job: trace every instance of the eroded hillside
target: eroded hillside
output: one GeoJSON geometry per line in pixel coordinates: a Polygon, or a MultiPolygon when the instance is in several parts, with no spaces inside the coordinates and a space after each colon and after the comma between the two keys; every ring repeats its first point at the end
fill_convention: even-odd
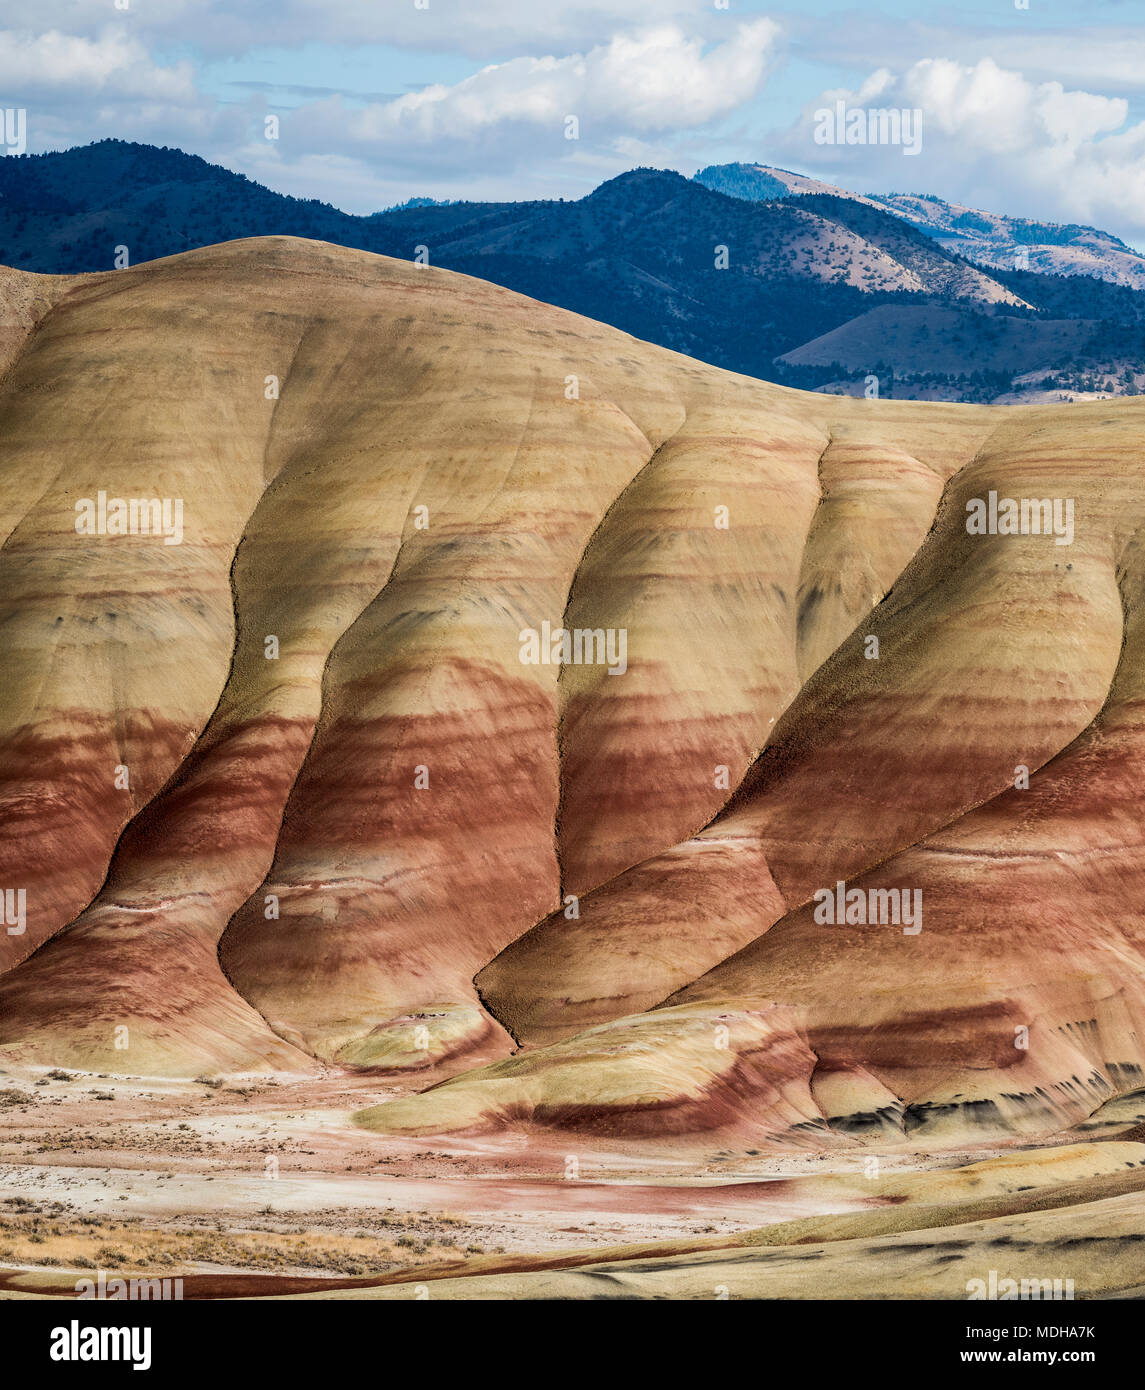
{"type": "Polygon", "coordinates": [[[366,1125],[405,1133],[527,1125],[657,1137],[722,1130],[801,1145],[846,1132],[1054,1132],[1140,1082],[1145,986],[1136,830],[1145,403],[1006,410],[807,395],[723,372],[478,280],[315,242],[269,238],[231,243],[113,273],[56,279],[7,273],[0,408],[0,566],[6,678],[0,701],[0,884],[12,894],[0,990],[0,1059],[138,1075],[370,1068],[452,1081],[363,1115],[366,1125]],[[990,496],[1070,501],[1066,536],[967,532],[967,503],[990,496]],[[922,894],[921,926],[815,920],[816,893],[841,883],[864,892],[922,894]],[[115,501],[154,498],[167,533],[116,534],[115,501]]]}

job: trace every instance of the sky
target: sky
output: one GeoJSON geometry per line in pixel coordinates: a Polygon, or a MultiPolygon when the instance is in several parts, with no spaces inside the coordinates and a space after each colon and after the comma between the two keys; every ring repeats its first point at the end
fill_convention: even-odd
{"type": "Polygon", "coordinates": [[[812,0],[785,8],[751,0],[226,0],[39,0],[0,16],[0,109],[26,109],[28,151],[40,152],[112,137],[180,147],[294,196],[321,198],[350,212],[369,213],[414,196],[473,199],[578,198],[623,170],[644,164],[691,174],[704,165],[737,161],[777,165],[861,192],[918,192],[1010,215],[1093,224],[1145,249],[1145,0],[969,0],[957,5],[889,0],[863,5],[812,0]],[[844,116],[877,108],[918,113],[918,144],[830,142],[823,116],[843,102],[844,116]]]}

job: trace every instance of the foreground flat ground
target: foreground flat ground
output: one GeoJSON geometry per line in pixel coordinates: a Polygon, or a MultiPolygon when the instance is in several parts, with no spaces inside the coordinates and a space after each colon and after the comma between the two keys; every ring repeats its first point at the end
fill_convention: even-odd
{"type": "Polygon", "coordinates": [[[1014,1277],[1074,1278],[1078,1297],[1131,1294],[1141,1278],[1145,1212],[1145,1092],[1109,1104],[1079,1133],[1062,1134],[1049,1143],[916,1154],[906,1145],[878,1150],[845,1142],[832,1153],[712,1150],[683,1159],[665,1146],[580,1146],[567,1136],[547,1148],[523,1134],[441,1140],[397,1139],[365,1132],[350,1121],[354,1111],[417,1087],[365,1076],[189,1083],[12,1069],[0,1076],[0,1297],[74,1297],[77,1280],[94,1273],[184,1278],[184,1298],[273,1296],[410,1297],[432,1284],[436,1296],[481,1297],[636,1295],[702,1297],[731,1297],[965,1297],[966,1279],[1003,1267],[1011,1245],[1026,1261],[1014,1277]]]}

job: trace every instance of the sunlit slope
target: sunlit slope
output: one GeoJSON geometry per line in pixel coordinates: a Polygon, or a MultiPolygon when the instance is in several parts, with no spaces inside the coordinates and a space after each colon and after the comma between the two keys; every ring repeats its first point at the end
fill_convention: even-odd
{"type": "MultiPolygon", "coordinates": [[[[815,893],[881,863],[1014,784],[1018,766],[1036,770],[1082,732],[1103,707],[1123,650],[1123,586],[1118,565],[1136,566],[1135,529],[1145,518],[1145,493],[1137,467],[1142,411],[1133,407],[1102,411],[1003,413],[974,459],[950,480],[934,526],[889,593],[809,677],[727,807],[700,833],[650,858],[584,897],[574,923],[556,913],[513,944],[477,977],[483,996],[521,1042],[542,1043],[654,1004],[746,945],[815,893]],[[1059,546],[1052,535],[970,535],[965,504],[993,490],[1003,496],[1071,498],[1075,515],[1072,544],[1059,546]]],[[[809,540],[804,576],[822,563],[815,556],[841,546],[830,525],[851,526],[850,555],[864,555],[874,599],[893,571],[870,535],[887,545],[903,533],[886,504],[928,506],[913,469],[897,492],[884,484],[863,491],[871,522],[863,529],[828,490],[809,540]]],[[[845,560],[818,578],[807,622],[832,621],[851,584],[845,560]]],[[[913,943],[898,942],[897,967],[916,988],[906,956],[913,943]]],[[[841,950],[839,932],[825,932],[823,950],[841,950]]],[[[865,460],[853,451],[857,478],[865,460]]]]}
{"type": "Polygon", "coordinates": [[[0,887],[24,893],[25,917],[1,933],[0,1058],[141,1074],[356,1067],[472,1071],[412,1102],[405,1128],[475,1128],[521,1122],[653,1135],[724,1129],[777,1143],[868,1127],[1054,1129],[1136,1083],[1142,998],[1133,820],[1143,404],[1009,411],[810,396],[724,373],[478,280],[317,243],[270,237],[214,247],[120,272],[58,280],[5,274],[10,310],[0,391],[0,600],[7,678],[0,693],[0,887]],[[838,882],[923,891],[924,930],[815,923],[811,895],[838,882]],[[989,493],[1074,500],[1074,537],[968,535],[965,502],[989,493]],[[181,536],[77,534],[76,502],[98,496],[179,500],[181,536]],[[539,1050],[505,1061],[516,1040],[539,1050]],[[562,663],[560,633],[579,634],[562,663]]]}
{"type": "MultiPolygon", "coordinates": [[[[8,372],[0,384],[0,505],[11,524],[0,562],[7,677],[0,705],[3,885],[25,893],[24,927],[0,935],[9,964],[52,941],[5,982],[0,1037],[23,1055],[59,1063],[163,1071],[306,1065],[305,1056],[399,1068],[510,1041],[477,1000],[472,975],[550,909],[696,831],[721,809],[799,686],[798,591],[832,429],[859,430],[878,470],[882,428],[891,468],[917,438],[925,480],[911,525],[926,528],[939,482],[988,428],[985,412],[932,412],[916,428],[910,408],[809,398],[720,372],[475,280],[318,244],[275,238],[224,245],[111,274],[59,279],[5,273],[8,372]],[[181,503],[181,536],[76,534],[76,503],[100,495],[181,503]],[[521,631],[545,626],[624,633],[624,667],[522,663],[521,631]]],[[[835,609],[804,622],[802,640],[831,645],[851,616],[835,609]]],[[[879,554],[874,569],[887,583],[897,562],[879,554]]]]}
{"type": "Polygon", "coordinates": [[[548,922],[517,942],[477,977],[488,1002],[521,1036],[551,1045],[400,1104],[372,1112],[378,1125],[431,1130],[527,1124],[634,1133],[731,1131],[746,1139],[794,1142],[810,1133],[953,1142],[970,1134],[1051,1133],[1080,1122],[1112,1096],[1140,1088],[1145,1070],[1145,938],[1140,917],[1143,861],[1137,810],[1143,778],[1145,503],[1138,464],[1140,414],[1119,409],[1010,419],[953,482],[932,535],[889,596],[863,624],[880,636],[880,657],[865,664],[850,640],[807,683],[724,814],[709,829],[586,896],[579,921],[558,936],[548,922]],[[1075,528],[1068,546],[1043,535],[969,535],[966,502],[990,492],[1072,498],[1075,528]],[[663,1006],[638,1015],[653,982],[680,981],[663,1006]],[[727,956],[690,984],[682,980],[707,952],[727,956]],[[532,962],[547,956],[547,988],[532,990],[532,962]],[[854,916],[825,911],[859,894],[854,916]],[[596,1026],[572,1033],[572,1019],[596,1026]]]}

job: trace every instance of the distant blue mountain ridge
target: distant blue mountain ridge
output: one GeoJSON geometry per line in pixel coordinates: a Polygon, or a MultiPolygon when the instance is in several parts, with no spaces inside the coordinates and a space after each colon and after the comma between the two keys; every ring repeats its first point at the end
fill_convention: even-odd
{"type": "Polygon", "coordinates": [[[107,140],[65,151],[0,159],[0,263],[45,274],[111,270],[118,246],[126,246],[132,264],[235,238],[274,235],[313,238],[408,260],[423,246],[431,264],[479,277],[608,323],[647,340],[734,371],[811,389],[855,391],[874,373],[884,394],[959,400],[1005,399],[1035,388],[1065,394],[1117,394],[1145,384],[1145,293],[1132,281],[1135,252],[1097,230],[1023,223],[1046,234],[1030,243],[1029,270],[984,262],[983,241],[1000,244],[1019,223],[966,209],[922,195],[855,195],[768,166],[714,166],[689,179],[669,170],[635,169],[606,182],[581,200],[494,203],[416,198],[367,216],[354,216],[317,200],[292,198],[178,149],[107,140]],[[1124,274],[1077,273],[1084,260],[1119,255],[1127,259],[1124,274]],[[1033,262],[1054,245],[1072,261],[1048,274],[1033,262]],[[1046,385],[1016,380],[1040,372],[1046,385]]]}

